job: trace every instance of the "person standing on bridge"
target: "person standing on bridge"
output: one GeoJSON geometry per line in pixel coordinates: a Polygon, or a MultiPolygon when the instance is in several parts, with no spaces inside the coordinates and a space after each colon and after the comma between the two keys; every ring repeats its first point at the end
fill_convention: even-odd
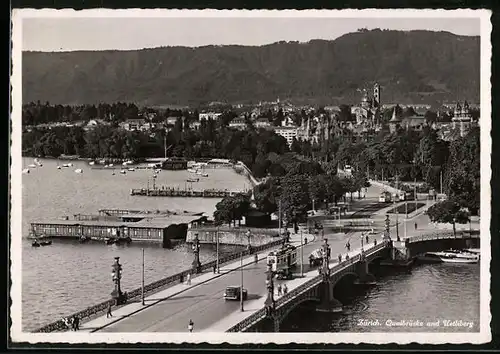
{"type": "Polygon", "coordinates": [[[191,275],[192,274],[188,273],[186,279],[187,277],[186,284],[187,285],[191,285],[191,275]]]}
{"type": "Polygon", "coordinates": [[[377,244],[377,240],[375,238],[374,240],[374,246],[378,245],[377,244]]]}
{"type": "Polygon", "coordinates": [[[347,251],[349,252],[350,250],[350,245],[349,241],[347,241],[346,246],[347,251]]]}
{"type": "Polygon", "coordinates": [[[367,246],[369,242],[369,237],[367,233],[365,239],[366,241],[367,246]]]}
{"type": "Polygon", "coordinates": [[[193,332],[194,324],[192,320],[190,319],[189,323],[188,324],[188,328],[189,332],[193,332]]]}
{"type": "Polygon", "coordinates": [[[346,258],[345,256],[347,262],[349,259],[349,254],[346,254],[346,258]]]}
{"type": "Polygon", "coordinates": [[[288,291],[288,289],[285,283],[283,286],[283,295],[286,295],[288,291]]]}
{"type": "Polygon", "coordinates": [[[417,226],[418,226],[416,222],[415,223],[415,230],[417,230],[417,226]]]}
{"type": "Polygon", "coordinates": [[[278,284],[277,288],[278,296],[281,296],[282,294],[282,289],[281,284],[278,284]]]}
{"type": "Polygon", "coordinates": [[[342,261],[342,257],[340,253],[338,256],[338,262],[341,263],[342,261]]]}

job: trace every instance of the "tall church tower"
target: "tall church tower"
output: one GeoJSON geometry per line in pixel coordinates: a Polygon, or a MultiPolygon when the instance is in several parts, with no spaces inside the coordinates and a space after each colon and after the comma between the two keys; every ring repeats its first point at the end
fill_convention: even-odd
{"type": "Polygon", "coordinates": [[[381,103],[380,98],[380,85],[377,83],[374,84],[373,92],[373,96],[374,106],[375,108],[379,108],[381,103]]]}

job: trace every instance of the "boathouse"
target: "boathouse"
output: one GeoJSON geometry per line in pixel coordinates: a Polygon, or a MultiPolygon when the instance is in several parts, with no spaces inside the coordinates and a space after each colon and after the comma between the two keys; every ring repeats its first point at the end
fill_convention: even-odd
{"type": "Polygon", "coordinates": [[[99,210],[99,215],[90,215],[76,214],[71,218],[66,216],[60,219],[40,221],[31,223],[30,237],[66,238],[88,238],[96,240],[118,239],[122,238],[137,241],[162,242],[163,247],[170,247],[171,239],[185,239],[189,225],[198,222],[203,222],[207,218],[201,213],[197,213],[184,211],[180,212],[140,211],[112,209],[99,210]]]}

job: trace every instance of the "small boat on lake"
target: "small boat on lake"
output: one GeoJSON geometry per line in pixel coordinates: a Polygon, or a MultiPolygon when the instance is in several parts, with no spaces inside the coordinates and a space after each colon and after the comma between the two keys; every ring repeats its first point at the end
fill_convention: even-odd
{"type": "Polygon", "coordinates": [[[90,165],[92,166],[95,165],[95,161],[90,161],[89,164],[90,165]]]}
{"type": "Polygon", "coordinates": [[[186,181],[191,183],[195,182],[199,182],[199,178],[188,178],[186,181]]]}
{"type": "Polygon", "coordinates": [[[73,172],[78,173],[80,174],[84,172],[83,171],[82,169],[77,169],[73,172]]]}
{"type": "Polygon", "coordinates": [[[209,176],[208,173],[202,173],[203,178],[204,177],[208,177],[209,176]]]}
{"type": "Polygon", "coordinates": [[[42,246],[47,246],[52,244],[52,241],[51,240],[47,240],[45,241],[41,241],[40,244],[42,246]]]}
{"type": "Polygon", "coordinates": [[[32,168],[36,168],[37,166],[34,164],[29,164],[28,167],[32,168]]]}
{"type": "Polygon", "coordinates": [[[135,168],[128,168],[128,171],[135,171],[135,168]]]}
{"type": "Polygon", "coordinates": [[[195,173],[193,174],[197,173],[197,170],[193,169],[188,169],[187,171],[190,173],[195,173]]]}
{"type": "Polygon", "coordinates": [[[72,166],[72,164],[63,164],[62,166],[63,168],[67,168],[72,166]]]}
{"type": "Polygon", "coordinates": [[[25,174],[29,174],[30,173],[30,169],[28,168],[26,168],[22,170],[22,173],[25,174]]]}
{"type": "Polygon", "coordinates": [[[126,174],[127,171],[122,169],[123,170],[120,170],[121,175],[122,174],[126,174]]]}
{"type": "Polygon", "coordinates": [[[59,165],[57,165],[57,169],[59,169],[60,171],[61,167],[60,165],[59,165]]]}
{"type": "Polygon", "coordinates": [[[417,256],[417,260],[424,263],[455,263],[470,264],[474,264],[479,262],[479,256],[471,253],[463,252],[451,252],[427,252],[421,255],[417,256]]]}

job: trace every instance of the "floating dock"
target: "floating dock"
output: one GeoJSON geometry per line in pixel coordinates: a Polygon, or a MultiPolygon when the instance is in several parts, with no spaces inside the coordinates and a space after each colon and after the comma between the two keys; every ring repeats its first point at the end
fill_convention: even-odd
{"type": "Polygon", "coordinates": [[[162,242],[165,248],[170,245],[170,239],[185,239],[188,228],[204,221],[208,218],[201,213],[185,211],[145,211],[121,209],[101,209],[97,215],[76,214],[71,217],[66,216],[59,219],[36,222],[31,222],[30,238],[40,238],[89,239],[103,241],[110,239],[129,239],[133,241],[141,241],[162,242]]]}
{"type": "Polygon", "coordinates": [[[151,189],[142,188],[140,189],[132,189],[130,193],[133,196],[141,196],[164,197],[188,197],[211,198],[223,198],[238,195],[244,192],[236,192],[225,190],[208,189],[202,190],[183,190],[170,188],[162,189],[157,188],[151,189]]]}

